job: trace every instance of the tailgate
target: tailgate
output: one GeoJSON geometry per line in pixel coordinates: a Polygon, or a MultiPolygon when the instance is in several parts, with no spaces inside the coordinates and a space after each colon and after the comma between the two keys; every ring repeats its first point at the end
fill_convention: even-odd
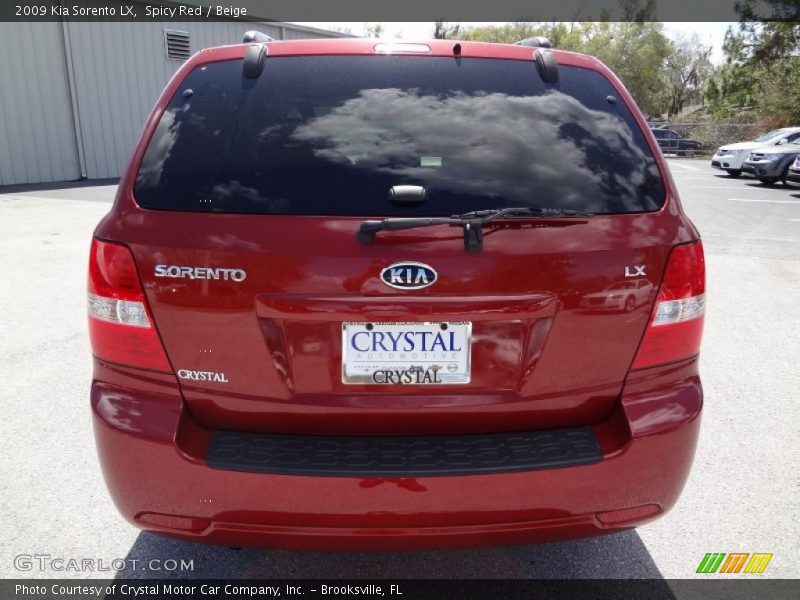
{"type": "Polygon", "coordinates": [[[356,219],[161,213],[158,217],[163,240],[152,230],[149,243],[132,245],[154,319],[191,410],[203,422],[218,427],[279,431],[372,433],[480,431],[581,424],[599,420],[609,411],[620,390],[646,324],[668,245],[657,238],[637,247],[635,236],[623,234],[634,219],[657,219],[657,215],[596,217],[582,222],[557,221],[532,229],[520,226],[487,229],[483,252],[465,252],[458,231],[447,227],[390,234],[367,247],[355,242],[356,219]],[[344,383],[343,378],[343,323],[470,323],[470,379],[463,383],[344,383]],[[434,284],[419,290],[396,289],[385,284],[380,273],[389,264],[406,261],[426,263],[439,274],[434,284]]]}

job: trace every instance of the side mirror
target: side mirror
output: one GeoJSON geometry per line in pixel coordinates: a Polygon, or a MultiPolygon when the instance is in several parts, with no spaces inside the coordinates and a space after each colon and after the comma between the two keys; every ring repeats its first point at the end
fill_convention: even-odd
{"type": "Polygon", "coordinates": [[[784,145],[788,143],[788,139],[786,138],[782,138],[784,139],[780,139],[776,144],[777,145],[784,145]]]}

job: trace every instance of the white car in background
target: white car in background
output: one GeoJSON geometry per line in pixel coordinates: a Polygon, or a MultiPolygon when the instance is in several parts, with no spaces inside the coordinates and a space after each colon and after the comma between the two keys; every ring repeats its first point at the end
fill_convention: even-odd
{"type": "Polygon", "coordinates": [[[739,177],[742,172],[743,163],[753,150],[766,146],[787,144],[800,138],[800,127],[792,127],[774,130],[759,137],[755,140],[725,145],[717,150],[712,159],[711,166],[726,171],[731,177],[739,177]]]}
{"type": "Polygon", "coordinates": [[[584,295],[580,302],[580,308],[587,311],[623,311],[627,313],[632,312],[636,307],[647,303],[651,298],[655,288],[652,283],[644,279],[639,280],[628,280],[615,283],[607,287],[602,291],[584,295]]]}

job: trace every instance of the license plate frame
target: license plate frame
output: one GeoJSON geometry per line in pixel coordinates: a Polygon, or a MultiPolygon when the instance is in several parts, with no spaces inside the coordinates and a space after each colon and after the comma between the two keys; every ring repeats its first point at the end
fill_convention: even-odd
{"type": "Polygon", "coordinates": [[[342,342],[341,371],[342,383],[348,385],[429,385],[468,384],[471,378],[472,321],[386,322],[347,321],[342,323],[342,342]],[[397,343],[390,336],[383,346],[389,345],[388,350],[366,350],[359,352],[358,345],[352,346],[351,337],[359,333],[370,334],[364,339],[358,340],[362,347],[371,348],[370,343],[374,338],[373,333],[383,333],[385,337],[388,332],[396,333],[397,343]],[[432,349],[412,351],[400,351],[409,348],[409,343],[424,344],[430,339],[420,334],[425,331],[430,337],[432,349]],[[412,333],[411,342],[402,335],[397,334],[412,333]],[[458,352],[451,351],[458,346],[458,352]],[[391,376],[385,371],[392,371],[391,376]],[[442,334],[439,338],[434,334],[442,334]]]}

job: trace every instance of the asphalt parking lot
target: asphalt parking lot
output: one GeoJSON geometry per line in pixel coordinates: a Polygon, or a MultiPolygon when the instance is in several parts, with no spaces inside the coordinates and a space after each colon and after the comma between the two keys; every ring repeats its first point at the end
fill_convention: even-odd
{"type": "MultiPolygon", "coordinates": [[[[193,560],[194,570],[171,573],[179,577],[340,577],[433,578],[692,577],[705,552],[767,552],[775,554],[763,577],[792,578],[800,576],[800,470],[797,454],[800,426],[800,188],[766,188],[749,178],[732,179],[710,168],[705,160],[669,159],[685,208],[704,238],[708,273],[708,306],[701,368],[706,397],[700,444],[689,482],[677,507],[663,518],[637,530],[600,538],[552,544],[448,552],[330,553],[217,548],[172,541],[141,532],[121,520],[107,495],[94,449],[88,400],[91,366],[85,319],[85,271],[92,228],[110,206],[115,186],[71,187],[0,193],[0,255],[2,263],[0,360],[0,398],[4,412],[0,425],[4,449],[0,469],[0,500],[5,528],[0,543],[0,577],[111,577],[115,572],[18,571],[13,557],[23,554],[102,560],[107,565],[118,558],[193,560]]],[[[165,572],[127,568],[120,575],[135,577],[163,576],[165,572]]]]}

